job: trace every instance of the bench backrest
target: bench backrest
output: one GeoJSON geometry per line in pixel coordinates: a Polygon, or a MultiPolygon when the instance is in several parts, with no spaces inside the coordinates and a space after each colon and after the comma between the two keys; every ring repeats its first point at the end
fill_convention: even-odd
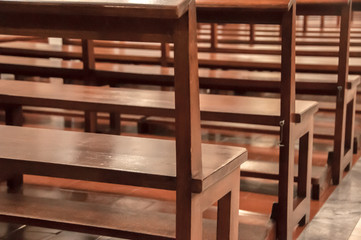
{"type": "MultiPolygon", "coordinates": [[[[171,0],[143,1],[139,3],[132,3],[126,0],[90,0],[86,1],[74,0],[63,1],[59,0],[0,0],[0,34],[11,34],[88,39],[116,40],[162,42],[175,42],[175,91],[176,125],[177,183],[177,190],[190,191],[192,177],[198,179],[202,178],[201,145],[199,99],[198,68],[196,42],[196,22],[195,3],[191,0],[171,0]]],[[[95,65],[88,61],[87,66],[91,68],[95,65]]]]}

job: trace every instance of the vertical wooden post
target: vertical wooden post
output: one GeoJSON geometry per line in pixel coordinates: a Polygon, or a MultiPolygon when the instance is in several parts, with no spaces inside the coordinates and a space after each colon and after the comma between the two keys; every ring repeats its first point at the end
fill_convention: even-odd
{"type": "Polygon", "coordinates": [[[170,57],[170,47],[169,43],[162,42],[161,45],[161,66],[166,66],[164,67],[168,66],[168,60],[170,57]]]}
{"type": "Polygon", "coordinates": [[[249,38],[250,44],[254,44],[255,40],[255,24],[250,24],[250,40],[249,38]]]}
{"type": "Polygon", "coordinates": [[[218,43],[218,24],[214,23],[211,23],[211,50],[213,51],[217,49],[218,43]]]}
{"type": "Polygon", "coordinates": [[[320,23],[320,30],[323,31],[325,26],[325,16],[321,16],[320,23]]]}
{"type": "Polygon", "coordinates": [[[118,135],[121,134],[121,117],[119,113],[110,113],[109,115],[110,127],[112,134],[118,135]]]}
{"type": "Polygon", "coordinates": [[[237,175],[235,177],[237,180],[232,184],[232,188],[230,192],[218,201],[217,218],[217,240],[223,240],[227,239],[234,240],[238,240],[238,233],[239,223],[238,219],[239,213],[239,194],[240,184],[239,177],[240,171],[231,174],[237,175]]]}
{"type": "Polygon", "coordinates": [[[24,121],[23,116],[22,106],[20,105],[6,105],[5,108],[5,124],[7,125],[18,126],[22,126],[24,121]]]}
{"type": "MultiPolygon", "coordinates": [[[[195,231],[191,231],[192,221],[196,221],[196,215],[192,208],[193,204],[192,199],[191,184],[192,178],[198,178],[202,172],[201,143],[200,120],[199,92],[198,69],[197,46],[197,37],[195,3],[193,0],[189,7],[189,12],[182,17],[177,23],[173,38],[174,39],[175,73],[175,101],[176,151],[177,173],[176,210],[176,239],[191,239],[191,235],[195,231]]],[[[202,229],[197,229],[197,231],[202,231],[202,229]]],[[[199,222],[194,224],[198,226],[199,222]]]]}
{"type": "Polygon", "coordinates": [[[308,22],[308,16],[306,15],[304,15],[303,22],[303,33],[306,33],[307,32],[308,22]]]}
{"type": "Polygon", "coordinates": [[[342,165],[342,161],[345,154],[344,150],[345,136],[346,103],[345,98],[347,89],[347,85],[349,68],[349,53],[350,31],[350,26],[351,4],[349,4],[341,10],[340,35],[339,51],[338,68],[338,78],[337,89],[334,90],[337,92],[336,108],[335,125],[335,130],[334,134],[335,138],[334,143],[334,155],[332,163],[332,176],[333,184],[339,184],[342,177],[343,168],[342,165]]]}
{"type": "MultiPolygon", "coordinates": [[[[20,105],[9,105],[5,106],[5,124],[7,125],[18,126],[22,126],[24,121],[23,116],[22,106],[20,105]]],[[[23,175],[21,174],[15,174],[17,175],[13,176],[7,180],[7,183],[8,191],[15,192],[19,191],[22,187],[23,183],[23,175]]]]}
{"type": "Polygon", "coordinates": [[[281,83],[281,121],[283,121],[283,126],[280,146],[279,167],[279,203],[277,225],[277,232],[280,239],[292,239],[292,232],[293,228],[292,224],[293,206],[293,190],[294,168],[294,133],[295,93],[295,7],[294,5],[290,11],[284,14],[282,21],[282,38],[281,83]]]}
{"type": "Polygon", "coordinates": [[[94,45],[93,40],[83,39],[82,42],[82,57],[84,76],[87,85],[94,85],[94,83],[95,79],[93,74],[91,73],[95,68],[95,62],[94,45]]]}
{"type": "Polygon", "coordinates": [[[300,138],[299,147],[299,159],[298,180],[297,193],[297,197],[301,199],[306,202],[305,214],[303,224],[309,223],[309,218],[311,198],[311,185],[312,163],[312,159],[313,137],[313,115],[310,120],[311,126],[309,126],[310,131],[300,138]]]}
{"type": "MultiPolygon", "coordinates": [[[[96,85],[96,80],[92,71],[95,69],[95,63],[94,44],[92,40],[84,39],[82,41],[82,56],[83,68],[84,76],[83,74],[85,84],[88,85],[96,85]]],[[[97,113],[95,112],[85,111],[84,118],[85,116],[84,122],[85,120],[85,131],[88,132],[96,132],[97,124],[97,113]]]]}

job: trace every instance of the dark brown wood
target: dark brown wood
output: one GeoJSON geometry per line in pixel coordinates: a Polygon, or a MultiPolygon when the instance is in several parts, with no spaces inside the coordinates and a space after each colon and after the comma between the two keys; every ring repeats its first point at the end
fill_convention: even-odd
{"type": "MultiPolygon", "coordinates": [[[[339,60],[338,67],[339,65],[338,78],[338,84],[337,88],[338,92],[336,106],[336,126],[341,126],[335,128],[335,133],[334,156],[334,160],[332,164],[333,182],[334,184],[338,184],[342,178],[342,174],[344,170],[343,166],[345,162],[351,163],[351,159],[344,158],[347,154],[344,148],[345,142],[346,120],[347,102],[345,98],[347,93],[347,89],[346,85],[348,77],[349,69],[349,51],[350,33],[351,11],[351,4],[346,6],[342,7],[340,29],[341,27],[340,38],[340,51],[339,60]]],[[[352,147],[348,150],[352,152],[352,147]]],[[[349,141],[353,142],[353,138],[349,141]]]]}
{"type": "MultiPolygon", "coordinates": [[[[290,12],[284,14],[281,27],[282,29],[282,48],[281,63],[282,67],[281,78],[281,115],[280,126],[282,129],[280,136],[279,172],[280,176],[278,190],[279,194],[278,198],[279,205],[277,217],[277,234],[280,239],[292,239],[293,225],[294,220],[293,215],[294,211],[293,200],[294,147],[295,139],[294,133],[295,123],[294,117],[295,109],[295,32],[296,8],[292,7],[290,12]]],[[[304,209],[304,214],[308,214],[306,209],[304,209]]]]}
{"type": "Polygon", "coordinates": [[[218,41],[218,33],[217,26],[219,26],[215,23],[212,23],[211,26],[211,49],[217,49],[218,41]]]}
{"type": "Polygon", "coordinates": [[[129,0],[112,0],[108,1],[100,0],[83,2],[81,1],[70,1],[62,2],[57,0],[41,1],[28,1],[6,0],[1,1],[2,10],[8,12],[16,12],[20,13],[25,11],[33,14],[54,13],[65,16],[70,15],[93,16],[116,17],[122,16],[122,18],[130,17],[135,18],[178,19],[188,10],[188,6],[191,1],[177,0],[164,1],[158,0],[150,2],[144,1],[135,3],[129,0]]]}
{"type": "MultiPolygon", "coordinates": [[[[69,85],[55,86],[47,83],[25,82],[6,80],[0,81],[0,99],[2,103],[17,105],[45,107],[70,109],[93,112],[102,111],[126,114],[145,115],[168,117],[175,117],[173,99],[175,95],[171,92],[167,92],[124,88],[101,88],[89,86],[81,86],[69,85]]],[[[279,126],[280,116],[280,99],[275,99],[254,97],[200,94],[201,114],[204,120],[236,122],[259,124],[273,126],[279,126]]],[[[294,119],[296,123],[300,123],[306,120],[308,116],[314,114],[318,108],[317,103],[312,101],[297,101],[294,119]]]]}
{"type": "MultiPolygon", "coordinates": [[[[221,210],[230,206],[230,213],[221,214],[220,220],[221,230],[220,237],[232,240],[238,239],[238,230],[239,166],[246,158],[246,149],[218,146],[209,148],[216,150],[208,156],[206,145],[201,146],[199,92],[196,33],[196,10],[194,1],[182,0],[144,2],[136,4],[130,1],[41,1],[11,1],[1,0],[0,5],[0,33],[34,33],[66,38],[73,36],[83,39],[92,39],[98,37],[105,39],[135,40],[142,41],[147,40],[163,42],[174,41],[175,55],[175,100],[170,103],[171,108],[175,109],[176,129],[176,141],[170,141],[103,135],[1,126],[1,164],[7,171],[6,175],[29,174],[87,180],[165,189],[176,190],[177,199],[176,204],[175,239],[202,239],[202,212],[215,202],[221,199],[221,210]],[[232,198],[224,200],[222,197],[230,193],[232,198]],[[222,233],[224,229],[229,229],[228,236],[222,233]],[[21,18],[17,18],[18,14],[23,14],[21,18]],[[223,157],[217,158],[218,153],[223,157]]],[[[115,226],[110,213],[96,208],[110,217],[107,224],[102,221],[95,224],[76,218],[84,216],[82,207],[72,205],[68,208],[60,208],[63,217],[58,218],[59,210],[57,203],[43,211],[37,210],[30,202],[31,208],[22,208],[20,216],[18,211],[21,207],[28,206],[27,199],[21,198],[26,203],[11,200],[1,213],[1,220],[94,233],[98,231],[111,236],[148,239],[149,232],[140,230],[142,226],[129,230],[126,221],[124,226],[115,226]],[[64,211],[74,207],[75,212],[64,211]]],[[[91,42],[85,42],[84,57],[92,57],[91,42]]],[[[94,59],[87,59],[85,68],[89,73],[94,66],[94,59]]],[[[44,102],[57,102],[69,106],[69,101],[59,101],[51,97],[44,102]]],[[[81,106],[86,106],[83,101],[74,101],[81,106]]],[[[154,108],[143,108],[152,113],[154,108]]],[[[33,98],[33,102],[39,102],[39,98],[33,98]]],[[[98,105],[99,99],[91,103],[98,105]]],[[[85,214],[87,220],[93,219],[85,214]]],[[[143,98],[137,98],[138,103],[143,98]]],[[[89,112],[93,109],[83,109],[89,112]]]]}

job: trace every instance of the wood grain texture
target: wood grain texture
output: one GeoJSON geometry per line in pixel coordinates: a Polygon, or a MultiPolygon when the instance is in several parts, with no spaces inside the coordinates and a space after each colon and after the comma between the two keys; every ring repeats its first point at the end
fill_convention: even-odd
{"type": "Polygon", "coordinates": [[[189,0],[143,0],[139,1],[125,0],[89,0],[85,1],[81,0],[36,0],[0,0],[1,11],[13,12],[42,13],[47,13],[49,14],[54,13],[62,15],[90,15],[94,16],[98,15],[105,16],[113,16],[151,18],[178,18],[184,14],[188,10],[188,6],[191,1],[189,0]]]}
{"type": "Polygon", "coordinates": [[[250,2],[252,1],[244,0],[225,0],[221,1],[213,0],[196,0],[197,7],[221,8],[233,8],[246,9],[256,11],[264,10],[271,11],[276,9],[279,10],[288,11],[295,1],[293,0],[261,0],[250,2]]]}
{"type": "MultiPolygon", "coordinates": [[[[20,172],[37,175],[51,176],[107,182],[156,187],[175,190],[176,176],[175,141],[130,137],[92,134],[27,128],[23,127],[1,126],[0,129],[3,134],[0,140],[1,144],[1,161],[8,166],[9,171],[20,172]]],[[[203,174],[193,176],[192,191],[197,192],[207,189],[210,183],[217,182],[217,178],[235,169],[246,160],[246,152],[244,148],[216,145],[202,144],[203,158],[203,174]]]]}
{"type": "MultiPolygon", "coordinates": [[[[72,86],[68,85],[58,86],[44,83],[22,82],[3,80],[0,83],[0,99],[2,103],[71,109],[94,111],[118,112],[128,114],[139,114],[155,116],[174,117],[174,92],[168,92],[122,88],[101,89],[96,87],[86,86],[72,86]]],[[[253,97],[200,94],[200,106],[202,119],[211,120],[237,122],[245,122],[269,125],[278,125],[280,112],[280,100],[276,99],[253,97]]],[[[295,120],[300,123],[305,115],[318,110],[316,102],[308,101],[297,101],[295,120]]]]}

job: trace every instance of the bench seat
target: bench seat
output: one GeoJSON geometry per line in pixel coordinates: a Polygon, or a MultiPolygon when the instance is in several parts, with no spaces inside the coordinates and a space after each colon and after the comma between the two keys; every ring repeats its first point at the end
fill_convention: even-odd
{"type": "MultiPolygon", "coordinates": [[[[255,133],[270,134],[275,135],[279,134],[280,130],[279,126],[269,126],[253,124],[240,123],[228,122],[206,121],[201,121],[201,126],[204,128],[233,131],[248,132],[255,133]]],[[[138,121],[140,126],[144,126],[145,123],[147,127],[155,126],[174,126],[174,118],[157,117],[151,116],[149,117],[144,117],[138,121]]],[[[314,138],[323,139],[334,139],[334,132],[333,127],[328,126],[323,128],[320,126],[316,126],[318,127],[314,127],[314,138]]],[[[142,127],[139,129],[143,129],[142,127]]]]}
{"type": "MultiPolygon", "coordinates": [[[[314,46],[317,45],[326,46],[324,45],[331,46],[338,46],[339,42],[339,39],[333,38],[322,38],[306,37],[298,36],[296,39],[296,44],[299,45],[310,45],[314,46]]],[[[218,43],[223,43],[242,44],[249,43],[249,37],[247,36],[225,37],[219,36],[218,39],[218,43]]],[[[255,44],[277,44],[277,45],[281,44],[281,42],[280,37],[275,37],[271,36],[267,37],[261,36],[263,37],[256,37],[254,41],[252,42],[255,44]]],[[[361,39],[356,38],[356,39],[352,38],[351,40],[350,38],[350,46],[361,46],[361,39]]],[[[198,42],[202,43],[203,42],[209,42],[210,40],[210,36],[202,36],[198,38],[198,42]]]]}
{"type": "MultiPolygon", "coordinates": [[[[278,55],[244,53],[240,54],[234,53],[221,53],[201,52],[198,54],[200,67],[218,67],[242,69],[275,70],[280,70],[280,56],[278,55]]],[[[67,59],[72,58],[81,59],[81,48],[78,46],[51,46],[46,44],[36,43],[7,43],[1,44],[0,53],[12,55],[46,57],[57,57],[67,59]]],[[[159,50],[147,49],[134,49],[128,48],[116,49],[103,47],[101,48],[95,48],[95,56],[97,61],[124,62],[155,64],[159,64],[161,59],[161,53],[159,50]]],[[[301,72],[338,73],[338,57],[308,56],[297,56],[296,61],[297,71],[301,72]]],[[[361,60],[358,58],[350,58],[350,73],[360,74],[361,70],[361,60]]]]}
{"type": "MultiPolygon", "coordinates": [[[[122,225],[131,231],[133,229],[143,225],[148,231],[148,235],[146,239],[150,239],[149,234],[153,234],[157,232],[164,236],[174,238],[175,204],[171,201],[167,201],[150,198],[145,194],[140,196],[130,196],[122,194],[113,194],[94,192],[72,190],[66,189],[55,189],[50,187],[25,184],[23,190],[22,194],[16,194],[4,196],[5,189],[1,189],[0,197],[1,195],[0,217],[12,217],[9,215],[26,216],[26,212],[40,209],[40,211],[36,211],[38,217],[45,215],[39,204],[54,210],[53,219],[48,216],[43,216],[50,220],[45,224],[57,224],[49,222],[59,219],[69,222],[69,216],[74,215],[74,208],[81,209],[83,214],[77,213],[77,224],[83,223],[77,227],[82,228],[85,224],[89,226],[93,226],[95,221],[99,222],[105,231],[111,231],[122,225]],[[13,202],[21,202],[19,209],[13,209],[13,202]],[[150,221],[154,222],[153,229],[148,225],[150,221]],[[105,213],[109,213],[113,221],[109,220],[105,213]],[[92,214],[93,218],[86,217],[85,214],[92,214]],[[74,197],[81,195],[81,199],[74,197]],[[2,215],[5,211],[7,216],[2,215]],[[124,226],[127,220],[127,226],[124,226]],[[63,208],[65,212],[61,212],[63,208]]],[[[251,240],[264,239],[275,233],[275,223],[266,215],[240,210],[238,218],[240,240],[251,240]]],[[[204,222],[204,239],[215,239],[217,208],[213,206],[205,211],[204,222]]]]}
{"type": "MultiPolygon", "coordinates": [[[[202,68],[199,70],[200,86],[203,88],[209,88],[229,90],[244,90],[246,86],[250,91],[265,91],[278,92],[280,88],[280,73],[276,72],[264,72],[237,70],[232,70],[222,71],[202,68]]],[[[157,66],[136,65],[124,64],[96,63],[96,76],[100,83],[110,83],[114,84],[121,83],[127,83],[170,86],[174,85],[173,77],[174,73],[172,68],[157,66]]],[[[25,57],[7,56],[0,56],[0,72],[7,73],[14,73],[22,75],[34,75],[46,77],[56,77],[77,79],[81,79],[83,75],[82,64],[76,61],[65,61],[58,59],[46,59],[25,57]]],[[[337,75],[333,74],[296,73],[296,88],[299,93],[318,93],[334,95],[337,84],[337,75]]],[[[361,78],[356,75],[350,75],[347,87],[350,89],[359,84],[361,78]]]]}
{"type": "MultiPolygon", "coordinates": [[[[105,112],[115,112],[125,114],[131,114],[153,116],[174,117],[174,96],[173,92],[120,88],[111,88],[107,89],[88,86],[83,86],[63,85],[59,86],[45,83],[12,81],[3,79],[0,83],[0,99],[2,104],[49,107],[98,112],[100,108],[105,112]]],[[[280,118],[280,99],[274,99],[253,97],[201,94],[200,99],[201,117],[205,120],[249,123],[275,126],[279,126],[280,118]]],[[[295,119],[296,123],[302,122],[304,118],[314,114],[318,109],[317,103],[312,101],[297,101],[295,119]]]]}
{"type": "MultiPolygon", "coordinates": [[[[25,174],[47,176],[113,183],[172,190],[176,190],[175,141],[165,140],[84,133],[8,126],[0,126],[1,135],[0,140],[0,159],[7,169],[1,177],[10,177],[14,174],[24,173],[25,174]]],[[[107,235],[121,237],[135,236],[147,239],[155,234],[173,239],[174,235],[171,224],[175,221],[174,216],[167,214],[155,214],[142,211],[140,213],[125,209],[106,206],[92,205],[74,202],[29,197],[21,195],[2,194],[0,200],[0,220],[25,223],[53,228],[74,229],[90,233],[94,232],[107,235]],[[154,227],[153,222],[166,225],[160,227],[154,227]],[[144,220],[153,224],[151,225],[145,224],[144,220]]],[[[206,144],[202,144],[203,172],[202,176],[192,176],[192,191],[196,193],[203,192],[211,185],[223,183],[219,179],[230,173],[246,160],[246,150],[242,148],[206,144]]]]}
{"type": "MultiPolygon", "coordinates": [[[[12,171],[27,174],[58,177],[124,184],[173,190],[176,188],[175,147],[175,141],[165,140],[95,134],[41,129],[26,128],[11,126],[0,126],[3,137],[0,138],[1,146],[1,152],[0,157],[12,171]],[[160,147],[163,151],[157,151],[160,147]]],[[[217,176],[223,176],[241,164],[246,158],[246,151],[242,148],[204,144],[202,149],[203,157],[203,176],[193,176],[192,192],[201,192],[218,180],[217,176]]]]}
{"type": "Polygon", "coordinates": [[[21,41],[38,40],[42,38],[31,36],[27,36],[11,35],[0,35],[0,43],[11,42],[17,41],[21,41]]]}

